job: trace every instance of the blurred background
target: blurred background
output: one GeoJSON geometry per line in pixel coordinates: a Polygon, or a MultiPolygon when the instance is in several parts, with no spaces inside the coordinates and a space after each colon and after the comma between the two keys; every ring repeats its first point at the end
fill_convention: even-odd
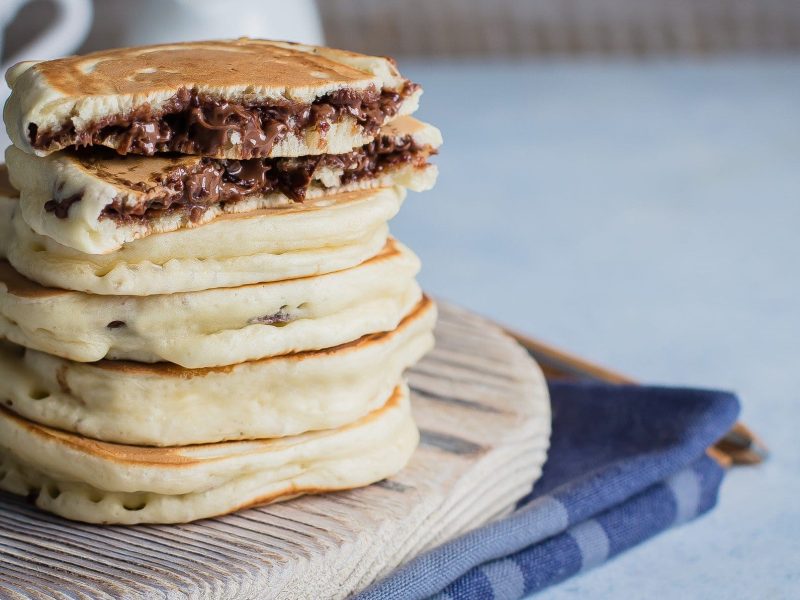
{"type": "Polygon", "coordinates": [[[365,0],[277,1],[127,0],[0,1],[4,29],[3,62],[131,44],[246,35],[315,42],[398,58],[401,70],[426,88],[419,116],[441,127],[446,141],[437,160],[442,174],[434,192],[410,196],[392,231],[421,255],[426,289],[511,326],[644,381],[726,388],[741,393],[744,420],[765,438],[774,456],[762,467],[732,472],[725,485],[719,509],[690,528],[676,530],[596,571],[551,590],[544,597],[800,597],[800,507],[800,450],[795,431],[800,418],[800,35],[800,0],[365,0]]]}
{"type": "Polygon", "coordinates": [[[206,0],[65,0],[4,0],[0,3],[6,24],[13,22],[3,49],[6,56],[28,43],[34,35],[67,14],[88,15],[93,9],[94,19],[87,19],[88,29],[77,28],[74,40],[82,50],[99,49],[120,42],[174,41],[194,29],[198,35],[213,36],[215,32],[234,35],[283,35],[303,41],[319,41],[322,26],[328,44],[362,52],[407,57],[511,57],[567,55],[703,55],[732,52],[767,52],[796,51],[800,46],[800,7],[796,0],[499,0],[488,2],[480,0],[321,0],[317,6],[304,0],[277,2],[269,0],[210,1],[206,0]]]}

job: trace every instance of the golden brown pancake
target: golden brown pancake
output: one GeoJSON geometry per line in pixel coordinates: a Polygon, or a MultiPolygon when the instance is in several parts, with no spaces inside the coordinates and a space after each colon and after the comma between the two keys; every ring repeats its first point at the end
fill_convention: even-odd
{"type": "Polygon", "coordinates": [[[0,164],[0,196],[7,198],[19,198],[19,191],[11,185],[7,166],[4,164],[0,164]]]}
{"type": "Polygon", "coordinates": [[[406,465],[420,437],[411,417],[408,387],[399,383],[376,410],[342,427],[278,439],[243,441],[165,448],[150,448],[101,442],[36,424],[0,407],[0,489],[35,498],[38,507],[71,519],[95,523],[178,523],[224,514],[244,507],[278,501],[303,494],[361,487],[391,476],[406,465]]]}
{"type": "Polygon", "coordinates": [[[145,227],[144,234],[127,243],[117,240],[117,251],[97,253],[118,235],[123,238],[132,231],[120,229],[107,220],[99,221],[99,229],[87,232],[82,226],[86,221],[65,220],[78,240],[96,251],[83,252],[56,241],[51,236],[38,234],[25,222],[18,200],[0,200],[0,257],[5,257],[20,274],[43,285],[103,295],[131,295],[142,296],[204,290],[283,280],[328,273],[352,267],[378,254],[385,245],[388,233],[387,220],[394,216],[403,202],[405,189],[397,186],[367,189],[310,199],[303,203],[224,214],[200,226],[176,229],[156,234],[145,227]]]}
{"type": "Polygon", "coordinates": [[[146,154],[169,151],[232,158],[272,157],[345,152],[370,140],[385,122],[416,109],[420,90],[401,76],[391,60],[320,47],[245,38],[236,40],[182,43],[109,50],[37,63],[21,63],[10,69],[6,77],[12,92],[4,114],[11,139],[20,149],[42,155],[70,146],[105,145],[121,153],[146,154]]]}
{"type": "Polygon", "coordinates": [[[20,345],[79,362],[93,362],[104,358],[133,360],[147,363],[167,361],[189,368],[223,366],[293,352],[326,348],[357,339],[366,334],[393,329],[422,295],[414,278],[419,269],[419,260],[412,252],[392,239],[376,256],[350,268],[319,275],[269,282],[180,293],[134,296],[100,295],[41,286],[19,275],[7,261],[0,261],[0,335],[20,345]]]}
{"type": "Polygon", "coordinates": [[[432,346],[436,308],[430,300],[422,299],[392,331],[366,335],[354,341],[324,349],[288,354],[221,367],[188,369],[169,363],[147,364],[129,361],[104,360],[93,363],[79,363],[0,341],[0,403],[22,417],[51,427],[110,442],[154,446],[174,446],[232,440],[272,438],[344,426],[379,406],[409,366],[417,362],[432,346]]]}
{"type": "Polygon", "coordinates": [[[403,185],[415,191],[429,190],[436,178],[436,168],[427,161],[442,141],[437,128],[408,117],[400,117],[382,128],[376,140],[350,152],[293,158],[256,158],[242,161],[185,155],[119,156],[110,150],[93,148],[80,151],[63,151],[39,158],[11,146],[6,152],[12,181],[21,191],[21,209],[23,218],[34,230],[70,247],[87,252],[109,251],[118,245],[120,239],[131,241],[153,232],[165,231],[207,223],[220,215],[269,207],[305,206],[305,201],[342,192],[386,186],[403,185]],[[108,234],[97,235],[100,229],[108,230],[108,234]]]}

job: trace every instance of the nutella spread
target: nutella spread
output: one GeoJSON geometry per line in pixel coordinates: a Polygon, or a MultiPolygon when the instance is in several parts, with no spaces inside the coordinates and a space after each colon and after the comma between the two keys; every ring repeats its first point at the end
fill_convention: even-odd
{"type": "Polygon", "coordinates": [[[185,154],[215,156],[228,143],[240,144],[242,158],[267,157],[274,146],[290,134],[300,134],[311,128],[318,128],[323,132],[346,116],[352,116],[367,133],[374,134],[387,119],[397,114],[401,103],[418,89],[418,84],[406,82],[401,90],[378,90],[373,87],[362,90],[343,89],[324,95],[310,104],[271,100],[266,104],[243,101],[237,103],[209,97],[193,89],[182,88],[156,112],[146,105],[126,114],[106,117],[78,130],[72,125],[41,131],[32,123],[27,127],[30,144],[37,149],[46,150],[52,147],[82,147],[108,143],[113,138],[116,151],[121,154],[153,155],[158,152],[179,152],[185,154]]]}
{"type": "MultiPolygon", "coordinates": [[[[303,201],[317,169],[329,168],[340,172],[340,185],[381,176],[388,169],[401,164],[411,164],[418,167],[426,166],[428,157],[437,152],[433,147],[415,145],[411,135],[401,136],[380,136],[370,143],[346,154],[310,156],[295,158],[257,158],[242,160],[203,158],[190,165],[179,164],[167,170],[155,184],[129,183],[128,187],[143,192],[138,202],[133,203],[129,199],[117,198],[104,209],[102,217],[122,221],[152,217],[167,211],[181,210],[186,212],[191,220],[199,221],[210,206],[231,204],[253,195],[265,195],[278,192],[297,202],[303,201]]],[[[60,218],[66,218],[71,205],[81,199],[78,194],[67,198],[47,201],[44,209],[60,218]]],[[[90,163],[97,154],[93,151],[81,159],[90,163]]]]}
{"type": "Polygon", "coordinates": [[[59,218],[67,218],[70,207],[75,203],[81,200],[81,194],[74,194],[68,197],[57,201],[51,200],[45,203],[45,210],[52,212],[59,218]]]}

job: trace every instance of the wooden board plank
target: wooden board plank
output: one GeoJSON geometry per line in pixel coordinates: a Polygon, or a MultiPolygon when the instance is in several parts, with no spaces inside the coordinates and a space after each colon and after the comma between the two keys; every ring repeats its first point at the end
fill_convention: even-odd
{"type": "Polygon", "coordinates": [[[464,310],[442,304],[436,349],[409,373],[414,413],[422,433],[422,442],[409,467],[395,477],[364,489],[304,498],[185,525],[164,526],[105,527],[74,523],[40,512],[23,499],[5,494],[0,497],[0,598],[340,598],[362,588],[424,550],[509,511],[540,473],[549,440],[550,418],[546,385],[540,370],[524,350],[497,326],[464,310]]]}
{"type": "MultiPolygon", "coordinates": [[[[537,360],[548,380],[564,380],[599,381],[616,384],[637,384],[634,379],[565,352],[545,343],[515,331],[505,330],[537,360]]],[[[770,455],[766,445],[748,426],[738,421],[727,435],[708,451],[722,466],[760,464],[770,455]]]]}

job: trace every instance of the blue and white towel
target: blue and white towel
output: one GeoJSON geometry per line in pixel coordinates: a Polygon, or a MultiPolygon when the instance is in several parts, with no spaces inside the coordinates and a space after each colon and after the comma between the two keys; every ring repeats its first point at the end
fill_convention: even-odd
{"type": "Polygon", "coordinates": [[[518,599],[602,563],[659,532],[703,514],[714,506],[724,470],[704,452],[733,426],[740,408],[735,396],[727,392],[638,386],[620,386],[591,383],[553,383],[550,387],[553,409],[553,436],[549,458],[541,480],[510,516],[481,527],[418,557],[357,596],[368,600],[435,598],[442,600],[483,599],[518,599]]]}

